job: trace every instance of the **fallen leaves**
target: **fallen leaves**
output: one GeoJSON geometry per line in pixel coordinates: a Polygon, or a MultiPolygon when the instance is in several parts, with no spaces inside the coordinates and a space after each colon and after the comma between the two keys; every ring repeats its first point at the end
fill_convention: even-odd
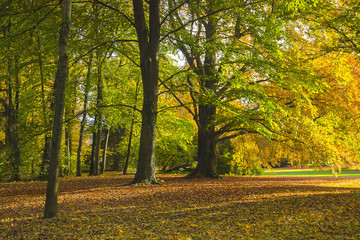
{"type": "Polygon", "coordinates": [[[161,185],[147,186],[140,185],[132,186],[124,185],[132,181],[132,176],[110,176],[71,178],[61,179],[59,187],[59,218],[42,221],[46,183],[42,182],[8,184],[0,184],[0,239],[174,239],[300,239],[322,239],[326,238],[357,239],[360,235],[360,225],[358,220],[360,216],[360,182],[358,178],[268,177],[225,177],[221,179],[187,179],[172,175],[160,175],[161,185]]]}

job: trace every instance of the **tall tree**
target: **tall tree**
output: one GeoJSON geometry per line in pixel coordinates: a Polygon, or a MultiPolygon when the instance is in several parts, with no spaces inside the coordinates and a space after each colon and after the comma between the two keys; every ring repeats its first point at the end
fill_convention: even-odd
{"type": "Polygon", "coordinates": [[[137,169],[133,183],[139,183],[152,184],[157,182],[155,175],[155,139],[158,99],[159,56],[160,36],[160,0],[154,0],[147,2],[149,5],[149,21],[147,26],[145,15],[146,9],[143,5],[143,0],[133,0],[133,6],[135,25],[140,53],[140,62],[143,87],[143,97],[142,120],[139,152],[137,169]]]}
{"type": "Polygon", "coordinates": [[[53,133],[51,141],[50,164],[48,174],[48,180],[46,197],[44,218],[49,218],[56,217],[58,212],[58,206],[57,202],[58,190],[59,161],[61,145],[62,131],[64,108],[66,81],[68,74],[68,54],[67,52],[70,29],[71,16],[72,0],[64,0],[63,6],[62,21],[59,38],[59,58],[58,67],[55,78],[55,111],[53,123],[53,133]]]}
{"type": "MultiPolygon", "coordinates": [[[[2,103],[5,110],[6,122],[5,126],[5,130],[6,142],[10,150],[10,155],[12,170],[10,181],[16,181],[20,180],[20,166],[21,162],[20,155],[19,143],[18,122],[19,100],[19,79],[18,58],[13,59],[11,56],[8,56],[7,63],[6,92],[7,101],[4,99],[2,99],[2,103]]],[[[10,17],[6,27],[3,29],[5,37],[11,34],[12,22],[10,17]]],[[[7,48],[10,53],[12,46],[9,40],[7,48]]]]}
{"type": "MultiPolygon", "coordinates": [[[[187,76],[187,89],[193,104],[191,108],[176,96],[177,100],[190,112],[198,126],[198,146],[197,167],[191,176],[202,177],[217,177],[216,166],[218,156],[217,143],[248,133],[257,133],[272,138],[279,135],[281,126],[286,125],[281,122],[287,120],[281,115],[289,112],[289,103],[274,98],[271,92],[267,91],[269,86],[287,89],[290,92],[297,91],[299,96],[307,93],[293,87],[297,85],[303,85],[305,81],[314,82],[315,77],[311,78],[310,71],[299,71],[302,67],[295,56],[293,63],[284,57],[288,48],[289,40],[284,27],[289,17],[282,7],[278,7],[273,1],[242,1],[238,2],[226,1],[211,1],[191,2],[178,9],[171,19],[171,24],[174,29],[182,29],[174,32],[170,39],[182,54],[193,73],[187,76]],[[292,78],[291,82],[284,73],[286,71],[292,78]]],[[[180,81],[177,85],[173,85],[168,89],[176,89],[180,92],[184,92],[184,84],[180,81]]],[[[170,8],[175,5],[174,1],[169,1],[170,8]]]]}

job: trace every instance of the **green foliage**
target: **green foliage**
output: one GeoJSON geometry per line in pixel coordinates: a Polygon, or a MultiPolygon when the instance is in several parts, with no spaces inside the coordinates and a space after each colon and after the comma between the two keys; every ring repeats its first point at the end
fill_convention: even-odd
{"type": "MultiPolygon", "coordinates": [[[[161,1],[161,33],[163,37],[160,49],[160,74],[159,119],[156,151],[158,168],[167,168],[193,161],[195,149],[193,145],[194,125],[198,119],[198,104],[213,104],[217,109],[212,121],[219,138],[248,133],[256,133],[273,142],[264,149],[254,147],[261,141],[257,138],[249,138],[245,145],[238,138],[231,146],[219,145],[220,157],[217,168],[220,173],[253,174],[264,161],[275,164],[282,158],[287,158],[292,164],[313,163],[319,165],[329,165],[336,169],[347,164],[357,165],[360,161],[359,132],[359,47],[360,43],[359,24],[359,3],[355,0],[343,1],[311,0],[249,1],[186,1],[161,1]],[[204,60],[209,52],[214,54],[215,61],[207,75],[204,75],[204,60]],[[205,35],[206,28],[211,21],[214,29],[210,37],[205,35]]],[[[110,164],[116,158],[123,160],[126,154],[132,119],[134,123],[131,151],[131,166],[135,167],[140,131],[141,92],[139,58],[130,1],[111,1],[106,3],[78,2],[74,4],[70,44],[70,65],[65,104],[67,113],[65,126],[72,132],[72,149],[71,164],[73,168],[82,111],[89,59],[93,56],[93,64],[89,81],[88,115],[84,138],[84,156],[90,154],[92,124],[97,110],[102,113],[104,126],[124,130],[121,141],[110,143],[109,157],[110,164]],[[103,98],[98,110],[96,106],[98,71],[101,67],[103,98]]],[[[14,168],[12,154],[5,128],[9,116],[5,110],[10,101],[17,105],[16,114],[18,137],[21,154],[20,174],[23,179],[34,178],[39,175],[44,147],[44,134],[50,134],[52,119],[53,82],[57,63],[58,45],[57,40],[61,11],[59,1],[24,1],[14,0],[1,3],[0,65],[0,180],[7,180],[14,168]]],[[[70,164],[63,148],[64,168],[70,164]]],[[[88,169],[88,161],[82,161],[82,166],[88,169]]]]}
{"type": "Polygon", "coordinates": [[[188,120],[182,117],[177,116],[171,112],[166,112],[159,115],[157,132],[156,155],[157,166],[159,166],[163,171],[182,165],[187,164],[191,164],[194,160],[194,154],[195,148],[193,144],[194,131],[195,131],[193,124],[188,120]]]}

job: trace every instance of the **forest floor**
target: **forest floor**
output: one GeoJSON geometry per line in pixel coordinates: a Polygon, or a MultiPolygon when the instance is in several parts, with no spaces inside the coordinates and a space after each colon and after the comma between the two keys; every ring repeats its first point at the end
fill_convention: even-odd
{"type": "Polygon", "coordinates": [[[110,174],[97,177],[68,177],[60,179],[59,192],[59,217],[47,220],[42,220],[45,198],[46,182],[0,183],[0,239],[360,239],[360,177],[311,177],[281,176],[239,177],[227,176],[220,179],[190,179],[175,175],[158,175],[161,184],[153,186],[133,185],[125,185],[132,181],[133,175],[110,174]]]}

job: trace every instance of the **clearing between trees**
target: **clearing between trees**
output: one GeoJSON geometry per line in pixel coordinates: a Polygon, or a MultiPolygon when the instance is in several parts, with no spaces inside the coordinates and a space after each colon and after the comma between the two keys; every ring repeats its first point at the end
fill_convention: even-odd
{"type": "Polygon", "coordinates": [[[68,177],[60,179],[59,190],[59,217],[45,220],[42,219],[45,200],[46,182],[0,183],[0,239],[360,239],[360,178],[340,177],[276,177],[272,176],[260,177],[239,177],[227,176],[220,179],[191,179],[176,175],[157,175],[160,185],[125,185],[132,181],[133,175],[119,175],[109,174],[98,177],[68,177]]]}

